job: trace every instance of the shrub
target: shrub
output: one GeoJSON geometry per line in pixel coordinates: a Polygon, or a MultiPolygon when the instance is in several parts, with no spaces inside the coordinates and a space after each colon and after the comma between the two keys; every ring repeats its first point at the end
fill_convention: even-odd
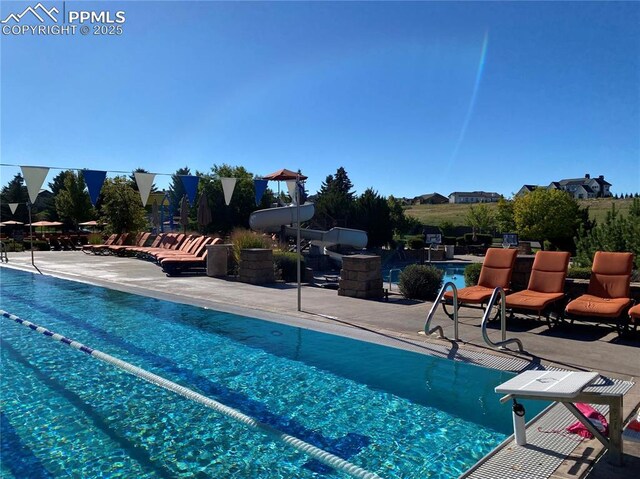
{"type": "Polygon", "coordinates": [[[487,247],[491,246],[493,239],[492,235],[488,234],[475,234],[476,240],[473,240],[473,233],[466,233],[464,236],[464,241],[466,245],[483,245],[487,247]]]}
{"type": "Polygon", "coordinates": [[[428,300],[434,300],[442,284],[444,272],[432,266],[424,265],[417,265],[413,264],[406,267],[401,273],[399,279],[399,288],[404,297],[411,299],[428,300]]]}
{"type": "Polygon", "coordinates": [[[237,228],[231,234],[231,241],[233,245],[233,253],[235,262],[239,265],[240,259],[240,253],[242,249],[259,248],[270,248],[270,243],[266,237],[257,234],[245,229],[237,228]]]}
{"type": "Polygon", "coordinates": [[[453,236],[444,236],[442,239],[442,244],[445,245],[456,245],[457,241],[457,238],[453,236]]]}
{"type": "MultiPolygon", "coordinates": [[[[276,271],[281,271],[280,278],[286,282],[293,282],[297,281],[297,260],[298,256],[295,252],[275,251],[273,253],[274,264],[276,271]]],[[[305,269],[304,259],[301,259],[301,274],[303,274],[305,269]]]]}
{"type": "Polygon", "coordinates": [[[472,263],[466,266],[464,273],[465,281],[465,286],[472,286],[477,285],[482,267],[482,263],[472,263]]]}
{"type": "Polygon", "coordinates": [[[567,278],[580,279],[590,279],[591,273],[591,268],[585,267],[574,266],[568,269],[567,278]]]}
{"type": "Polygon", "coordinates": [[[415,236],[410,236],[406,237],[408,247],[413,250],[416,250],[421,249],[425,247],[425,241],[423,236],[421,235],[417,235],[415,236]]]}

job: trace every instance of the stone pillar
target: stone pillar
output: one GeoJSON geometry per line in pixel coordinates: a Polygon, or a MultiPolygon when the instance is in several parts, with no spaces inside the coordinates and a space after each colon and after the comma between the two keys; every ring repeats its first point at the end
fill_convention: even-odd
{"type": "Polygon", "coordinates": [[[379,299],[383,297],[383,287],[381,267],[381,257],[372,255],[352,255],[343,257],[343,261],[339,286],[338,295],[343,296],[371,299],[379,299]]]}
{"type": "Polygon", "coordinates": [[[232,245],[230,244],[218,244],[214,245],[209,245],[206,247],[207,253],[207,275],[211,277],[216,277],[227,276],[228,270],[228,260],[232,245]]]}
{"type": "Polygon", "coordinates": [[[257,285],[275,282],[274,265],[273,260],[273,253],[271,249],[264,249],[255,248],[251,249],[245,249],[241,250],[239,269],[239,281],[257,285]]]}

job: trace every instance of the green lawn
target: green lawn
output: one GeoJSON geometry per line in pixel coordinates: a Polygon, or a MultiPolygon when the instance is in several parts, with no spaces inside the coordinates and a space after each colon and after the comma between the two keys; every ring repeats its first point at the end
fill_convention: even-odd
{"type": "MultiPolygon", "coordinates": [[[[466,225],[465,217],[469,209],[469,205],[455,204],[444,204],[440,205],[413,205],[406,208],[405,213],[410,216],[417,218],[421,223],[425,224],[438,226],[445,221],[451,222],[455,226],[462,226],[466,225]]],[[[580,200],[579,202],[581,207],[589,207],[590,218],[595,220],[599,223],[603,221],[607,212],[611,210],[612,204],[616,204],[616,208],[619,212],[627,214],[633,199],[596,199],[594,200],[580,200]]],[[[489,207],[495,210],[497,209],[497,203],[487,203],[489,207]]]]}

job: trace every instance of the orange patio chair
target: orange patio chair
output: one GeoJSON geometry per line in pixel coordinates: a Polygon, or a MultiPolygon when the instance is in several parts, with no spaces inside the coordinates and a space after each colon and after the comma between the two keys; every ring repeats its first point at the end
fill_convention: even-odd
{"type": "Polygon", "coordinates": [[[564,285],[571,253],[566,252],[546,251],[538,251],[535,256],[527,289],[506,296],[506,308],[511,309],[511,318],[515,312],[534,313],[540,318],[544,314],[550,327],[550,314],[555,310],[557,318],[561,318],[565,301],[564,285]]]}
{"type": "MultiPolygon", "coordinates": [[[[501,287],[507,294],[510,290],[510,283],[513,269],[518,251],[514,249],[489,248],[485,256],[477,285],[458,289],[458,307],[465,306],[471,306],[482,307],[490,298],[496,287],[501,287]]],[[[447,291],[444,295],[443,310],[452,319],[454,314],[448,311],[446,306],[453,303],[453,291],[447,291]]]]}
{"type": "Polygon", "coordinates": [[[222,239],[218,238],[208,238],[205,245],[204,243],[199,249],[200,255],[179,255],[175,257],[166,258],[161,261],[161,267],[167,276],[176,276],[184,272],[204,272],[207,265],[207,252],[206,248],[207,244],[212,244],[213,245],[222,243],[222,239]]]}
{"type": "Polygon", "coordinates": [[[84,245],[82,248],[82,252],[86,253],[87,254],[94,252],[98,249],[103,247],[106,246],[114,244],[118,238],[119,234],[111,234],[103,244],[99,245],[84,245]]]}
{"type": "Polygon", "coordinates": [[[577,319],[581,321],[592,321],[609,323],[614,322],[619,332],[623,333],[628,325],[628,319],[627,311],[632,302],[630,295],[630,281],[633,264],[633,254],[625,252],[607,252],[597,251],[594,257],[591,276],[587,293],[569,302],[565,310],[565,316],[573,321],[577,319]]]}
{"type": "Polygon", "coordinates": [[[108,251],[112,254],[122,256],[130,252],[136,248],[143,247],[149,239],[152,233],[148,232],[140,232],[136,237],[133,245],[112,245],[108,247],[108,251]]]}

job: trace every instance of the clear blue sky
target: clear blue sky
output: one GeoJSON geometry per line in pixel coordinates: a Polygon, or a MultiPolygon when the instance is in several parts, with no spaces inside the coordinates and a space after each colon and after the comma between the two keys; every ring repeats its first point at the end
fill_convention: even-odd
{"type": "MultiPolygon", "coordinates": [[[[240,165],[261,176],[281,168],[300,169],[309,177],[307,188],[313,194],[327,175],[344,165],[358,193],[371,186],[383,195],[414,196],[422,193],[482,190],[511,195],[524,184],[544,184],[564,178],[605,175],[615,193],[640,192],[640,2],[476,2],[241,3],[148,1],[144,2],[66,2],[64,10],[126,11],[122,36],[61,36],[1,35],[1,162],[7,164],[130,171],[139,166],[155,173],[172,173],[182,166],[207,173],[214,164],[240,165]]],[[[38,2],[1,2],[2,19],[38,2]]],[[[2,166],[0,184],[5,185],[19,169],[2,166]]],[[[62,2],[43,2],[44,7],[63,9],[62,2]]],[[[158,176],[156,185],[168,186],[168,176],[158,176]]],[[[48,183],[59,170],[50,172],[48,183]]]]}

